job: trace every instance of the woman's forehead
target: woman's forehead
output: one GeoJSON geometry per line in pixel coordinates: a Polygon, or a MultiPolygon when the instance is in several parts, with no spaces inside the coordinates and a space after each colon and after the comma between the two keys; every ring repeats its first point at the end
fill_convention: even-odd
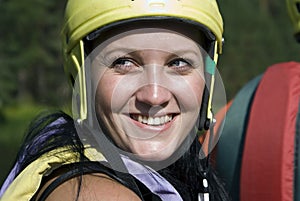
{"type": "Polygon", "coordinates": [[[195,52],[200,53],[200,46],[198,41],[192,40],[190,36],[188,37],[180,33],[165,29],[145,28],[147,29],[136,29],[122,33],[112,37],[105,41],[100,44],[102,51],[108,52],[118,50],[122,50],[126,52],[129,52],[143,50],[162,50],[168,52],[182,53],[187,51],[191,51],[195,52]]]}
{"type": "MultiPolygon", "coordinates": [[[[109,26],[102,29],[96,30],[93,33],[93,37],[86,37],[84,41],[85,43],[85,47],[86,53],[90,53],[101,44],[111,42],[113,37],[114,40],[119,37],[123,37],[125,33],[126,34],[138,31],[139,32],[150,33],[162,31],[167,32],[172,32],[182,36],[183,37],[189,38],[198,44],[205,49],[207,49],[210,40],[199,27],[194,27],[196,26],[186,23],[182,23],[181,21],[151,20],[145,21],[139,21],[128,23],[117,24],[113,26],[109,26]]],[[[163,39],[163,37],[161,34],[160,38],[163,39]]]]}

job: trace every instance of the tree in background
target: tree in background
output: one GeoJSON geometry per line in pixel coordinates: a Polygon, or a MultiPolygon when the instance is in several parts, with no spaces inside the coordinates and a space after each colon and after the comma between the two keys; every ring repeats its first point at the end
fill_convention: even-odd
{"type": "Polygon", "coordinates": [[[299,59],[299,47],[292,36],[292,28],[286,8],[285,1],[279,0],[250,0],[252,1],[242,0],[239,1],[233,0],[218,1],[225,20],[225,40],[224,53],[221,57],[219,63],[219,68],[225,85],[228,98],[232,98],[243,85],[251,79],[259,74],[263,73],[267,67],[275,63],[299,59]]]}
{"type": "Polygon", "coordinates": [[[0,36],[1,40],[0,47],[0,63],[1,67],[0,76],[0,104],[6,105],[16,100],[30,99],[38,103],[45,103],[50,105],[59,103],[66,94],[64,90],[66,84],[63,72],[59,38],[62,20],[64,1],[58,0],[45,1],[43,0],[28,0],[24,1],[14,0],[0,1],[0,36]]]}

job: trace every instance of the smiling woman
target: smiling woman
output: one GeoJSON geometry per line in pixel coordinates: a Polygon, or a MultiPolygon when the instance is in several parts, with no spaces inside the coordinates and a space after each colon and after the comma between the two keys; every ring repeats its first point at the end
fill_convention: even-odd
{"type": "Polygon", "coordinates": [[[63,33],[63,46],[65,61],[64,65],[73,87],[73,117],[61,113],[55,113],[38,119],[32,126],[21,150],[15,166],[2,188],[1,193],[3,200],[79,200],[173,200],[177,201],[186,200],[228,200],[227,195],[202,149],[197,137],[201,130],[213,129],[212,98],[214,88],[217,57],[222,48],[222,20],[216,2],[211,0],[146,1],[105,0],[101,1],[83,0],[69,0],[66,9],[63,33]],[[23,189],[18,192],[13,189],[23,189]]]}
{"type": "Polygon", "coordinates": [[[203,61],[201,47],[191,39],[178,33],[160,29],[136,29],[113,37],[107,42],[101,43],[93,52],[95,58],[92,58],[91,71],[93,78],[88,80],[96,80],[95,87],[95,108],[98,119],[111,135],[110,136],[119,147],[128,152],[136,154],[139,158],[147,160],[164,160],[170,157],[189,134],[196,122],[201,106],[202,94],[205,84],[203,68],[203,61]]]}

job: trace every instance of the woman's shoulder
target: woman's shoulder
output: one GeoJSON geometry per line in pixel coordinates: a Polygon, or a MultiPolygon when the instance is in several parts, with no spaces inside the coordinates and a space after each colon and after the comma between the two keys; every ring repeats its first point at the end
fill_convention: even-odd
{"type": "MultiPolygon", "coordinates": [[[[75,177],[68,180],[61,184],[56,188],[52,191],[46,199],[46,201],[63,200],[67,201],[82,200],[96,201],[100,200],[113,201],[140,201],[140,198],[131,190],[110,177],[104,174],[100,173],[95,173],[91,174],[87,174],[80,176],[75,177]]],[[[42,187],[41,192],[47,188],[56,178],[54,178],[45,183],[46,184],[42,187]]]]}

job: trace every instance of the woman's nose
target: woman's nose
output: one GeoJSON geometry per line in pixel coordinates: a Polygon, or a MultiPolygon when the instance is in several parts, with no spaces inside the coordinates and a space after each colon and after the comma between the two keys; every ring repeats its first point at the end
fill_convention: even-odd
{"type": "Polygon", "coordinates": [[[141,102],[145,103],[149,105],[154,106],[162,105],[170,101],[170,100],[172,96],[171,92],[166,88],[158,85],[156,84],[149,84],[142,87],[137,91],[136,96],[137,100],[141,102]]]}

